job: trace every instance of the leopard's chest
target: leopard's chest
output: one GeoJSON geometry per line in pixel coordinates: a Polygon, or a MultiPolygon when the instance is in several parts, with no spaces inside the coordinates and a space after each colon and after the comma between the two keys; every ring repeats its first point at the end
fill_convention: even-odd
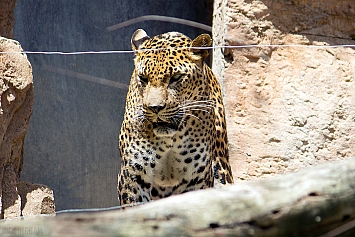
{"type": "Polygon", "coordinates": [[[174,137],[150,138],[145,141],[141,141],[138,143],[146,145],[139,147],[135,146],[136,151],[132,163],[138,163],[145,168],[145,182],[149,182],[160,187],[169,188],[183,185],[187,185],[190,181],[198,176],[203,176],[203,173],[209,171],[211,164],[211,159],[213,155],[210,139],[206,139],[205,137],[199,137],[199,134],[195,134],[191,132],[187,134],[185,130],[181,130],[174,137]]]}

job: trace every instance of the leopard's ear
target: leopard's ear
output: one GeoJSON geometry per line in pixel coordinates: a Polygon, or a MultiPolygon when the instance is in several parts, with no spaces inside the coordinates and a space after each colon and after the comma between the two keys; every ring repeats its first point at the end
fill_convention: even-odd
{"type": "Polygon", "coordinates": [[[192,41],[191,46],[192,47],[191,50],[192,55],[195,60],[199,60],[203,61],[208,57],[209,53],[208,49],[197,49],[195,48],[207,47],[211,47],[212,45],[212,40],[209,34],[201,34],[192,41]]]}
{"type": "Polygon", "coordinates": [[[131,40],[132,49],[135,51],[136,50],[138,50],[139,46],[145,41],[151,38],[147,35],[147,33],[142,29],[137,29],[133,34],[131,40]]]}

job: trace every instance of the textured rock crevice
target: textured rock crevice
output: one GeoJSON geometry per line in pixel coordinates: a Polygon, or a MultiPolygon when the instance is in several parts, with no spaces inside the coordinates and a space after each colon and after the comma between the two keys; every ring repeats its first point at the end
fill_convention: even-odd
{"type": "MultiPolygon", "coordinates": [[[[225,23],[226,35],[214,34],[215,42],[223,42],[227,45],[299,45],[292,47],[276,47],[270,46],[223,50],[224,55],[215,53],[214,61],[220,61],[213,70],[220,72],[225,91],[225,98],[232,165],[236,179],[252,179],[295,170],[307,166],[350,157],[355,154],[355,140],[352,135],[355,131],[355,117],[353,113],[355,106],[354,86],[355,64],[355,48],[340,47],[334,48],[318,48],[306,47],[311,45],[322,46],[340,44],[355,44],[354,37],[355,26],[353,20],[355,13],[355,8],[351,1],[253,1],[229,0],[224,2],[226,15],[218,20],[225,23]]],[[[225,27],[215,23],[213,31],[218,32],[225,27]]]]}

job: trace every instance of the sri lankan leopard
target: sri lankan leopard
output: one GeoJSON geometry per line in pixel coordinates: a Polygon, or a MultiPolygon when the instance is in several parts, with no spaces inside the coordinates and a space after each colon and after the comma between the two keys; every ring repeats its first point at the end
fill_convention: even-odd
{"type": "Polygon", "coordinates": [[[131,44],[135,54],[134,62],[135,66],[127,95],[124,118],[119,136],[120,152],[122,158],[121,169],[118,179],[118,188],[120,204],[131,204],[139,202],[146,202],[194,190],[207,188],[234,182],[229,162],[228,145],[224,106],[219,82],[205,62],[208,55],[208,49],[212,44],[212,38],[207,34],[203,34],[192,40],[179,32],[169,32],[150,38],[143,29],[139,29],[132,35],[131,44]]]}

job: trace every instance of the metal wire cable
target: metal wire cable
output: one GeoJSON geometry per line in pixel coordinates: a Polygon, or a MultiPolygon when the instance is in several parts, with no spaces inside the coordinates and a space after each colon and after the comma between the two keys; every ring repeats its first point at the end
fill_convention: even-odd
{"type": "Polygon", "coordinates": [[[79,209],[71,209],[56,211],[56,214],[75,213],[82,213],[95,212],[106,211],[117,210],[122,209],[126,207],[130,207],[143,205],[143,203],[141,202],[133,204],[128,204],[120,206],[116,206],[103,208],[97,208],[79,209]]]}
{"type": "MultiPolygon", "coordinates": [[[[29,54],[33,54],[56,55],[75,55],[98,54],[128,54],[137,52],[142,51],[154,51],[165,50],[168,48],[158,48],[154,49],[130,50],[122,50],[100,51],[75,51],[71,52],[53,51],[33,51],[11,52],[0,52],[0,54],[23,54],[21,53],[29,54]]],[[[224,48],[231,49],[251,48],[266,47],[276,48],[291,47],[315,48],[337,48],[344,47],[355,48],[355,45],[350,44],[342,45],[304,45],[290,44],[282,45],[268,44],[263,45],[238,45],[234,46],[226,45],[221,46],[201,47],[180,47],[175,49],[220,49],[224,48]]]]}
{"type": "Polygon", "coordinates": [[[189,26],[202,29],[210,32],[212,31],[212,27],[211,26],[196,22],[180,18],[166,16],[156,15],[146,15],[135,18],[134,18],[106,28],[106,31],[110,32],[116,30],[141,22],[148,21],[159,21],[175,23],[189,26]]]}

